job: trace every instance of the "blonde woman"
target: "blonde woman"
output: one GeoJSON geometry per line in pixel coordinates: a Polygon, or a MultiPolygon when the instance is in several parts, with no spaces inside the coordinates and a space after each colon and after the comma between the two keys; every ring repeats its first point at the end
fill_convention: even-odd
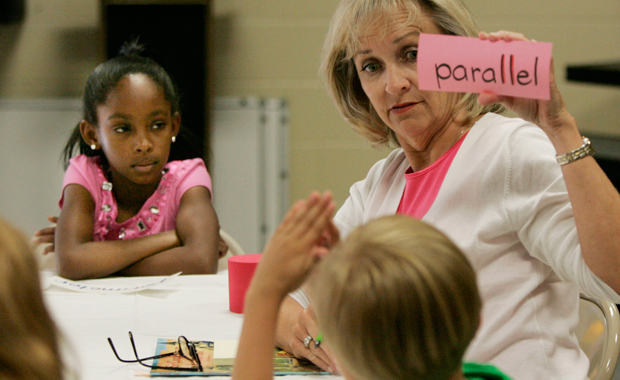
{"type": "Polygon", "coordinates": [[[5,347],[0,352],[0,379],[32,379],[59,380],[63,378],[63,370],[56,328],[43,302],[36,260],[24,237],[4,220],[0,219],[0,339],[5,347]]]}
{"type": "MultiPolygon", "coordinates": [[[[465,256],[444,234],[427,224],[407,216],[395,215],[376,219],[354,230],[343,243],[324,257],[311,281],[310,292],[320,330],[338,362],[340,371],[347,380],[448,380],[483,379],[504,380],[509,379],[493,366],[462,362],[463,356],[479,325],[481,304],[477,289],[475,272],[465,256]]],[[[265,299],[283,300],[288,290],[298,284],[313,265],[317,256],[310,245],[296,246],[289,242],[303,240],[289,232],[295,227],[287,231],[279,230],[265,250],[264,256],[246,299],[246,313],[238,356],[235,365],[234,380],[272,378],[272,330],[265,326],[275,326],[278,302],[265,303],[265,299]],[[265,350],[265,356],[256,356],[256,350],[265,350]]],[[[304,213],[299,212],[298,230],[316,244],[321,237],[321,229],[327,223],[311,216],[306,217],[318,228],[305,228],[304,213]]]]}
{"type": "MultiPolygon", "coordinates": [[[[511,32],[481,33],[461,0],[340,0],[325,42],[322,72],[334,101],[343,116],[363,137],[375,144],[397,146],[387,158],[373,165],[365,179],[353,185],[348,198],[333,220],[344,237],[357,226],[384,215],[403,213],[426,221],[448,235],[466,254],[477,273],[483,305],[480,329],[465,355],[465,360],[495,364],[515,380],[586,380],[589,364],[587,356],[580,349],[574,331],[578,323],[579,292],[620,303],[620,195],[595,161],[591,145],[581,135],[556,86],[552,68],[549,84],[551,98],[547,101],[500,96],[424,91],[418,88],[417,57],[419,36],[426,33],[466,36],[497,41],[527,40],[523,35],[511,32]],[[508,118],[497,113],[504,106],[520,117],[508,118]]],[[[328,370],[335,366],[327,352],[311,343],[319,332],[303,294],[286,297],[278,320],[277,345],[328,370]]]]}

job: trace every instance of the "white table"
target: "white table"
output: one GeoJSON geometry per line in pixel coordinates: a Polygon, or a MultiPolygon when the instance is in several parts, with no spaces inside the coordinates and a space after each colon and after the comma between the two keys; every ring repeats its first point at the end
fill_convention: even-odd
{"type": "MultiPolygon", "coordinates": [[[[108,336],[112,339],[121,358],[135,359],[127,332],[133,333],[138,353],[141,357],[154,356],[157,338],[176,338],[181,334],[192,340],[204,340],[239,339],[243,316],[229,311],[228,296],[228,276],[226,271],[216,275],[198,275],[173,277],[157,287],[132,293],[114,294],[82,293],[47,284],[52,272],[43,271],[44,297],[48,307],[69,349],[67,361],[76,366],[81,380],[123,379],[141,377],[150,370],[138,364],[129,364],[118,362],[107,341],[108,336]]],[[[147,282],[157,282],[164,277],[137,277],[133,278],[115,278],[85,281],[86,284],[115,287],[124,286],[135,286],[147,282]]],[[[284,376],[288,379],[332,379],[340,376],[284,376]]],[[[209,377],[215,379],[225,379],[229,377],[209,377]]]]}

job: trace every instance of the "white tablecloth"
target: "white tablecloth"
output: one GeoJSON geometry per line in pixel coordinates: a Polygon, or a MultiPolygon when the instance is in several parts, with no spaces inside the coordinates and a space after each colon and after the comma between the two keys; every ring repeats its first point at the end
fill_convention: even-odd
{"type": "MultiPolygon", "coordinates": [[[[141,377],[150,370],[138,364],[127,364],[119,362],[114,355],[107,341],[108,336],[112,339],[121,358],[131,359],[135,357],[132,351],[128,335],[129,330],[133,333],[138,353],[141,357],[154,356],[157,338],[176,338],[181,334],[192,340],[204,340],[239,339],[243,316],[229,311],[228,296],[228,276],[226,271],[216,275],[193,275],[173,277],[157,287],[133,293],[115,294],[82,293],[48,284],[53,273],[44,271],[42,275],[45,300],[68,348],[66,360],[78,370],[79,378],[85,380],[122,379],[141,377]]],[[[146,282],[151,283],[156,282],[164,277],[135,277],[131,278],[115,278],[85,281],[86,284],[115,287],[124,286],[137,286],[146,282]]],[[[341,378],[337,376],[286,376],[287,379],[322,379],[341,378]]],[[[209,377],[216,380],[228,377],[209,377]]]]}

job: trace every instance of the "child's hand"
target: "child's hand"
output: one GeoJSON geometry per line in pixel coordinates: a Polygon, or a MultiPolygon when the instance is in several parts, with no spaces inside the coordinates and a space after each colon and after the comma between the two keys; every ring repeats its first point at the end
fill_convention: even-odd
{"type": "Polygon", "coordinates": [[[290,210],[266,246],[252,283],[255,290],[269,292],[265,294],[283,296],[299,287],[321,256],[325,255],[338,240],[338,231],[331,219],[335,206],[332,200],[332,195],[328,192],[321,194],[314,192],[305,200],[298,201],[290,210]]]}
{"type": "Polygon", "coordinates": [[[228,253],[229,247],[225,240],[223,239],[221,235],[219,237],[218,245],[218,249],[219,259],[223,258],[228,253]]]}
{"type": "Polygon", "coordinates": [[[45,255],[50,253],[55,252],[55,247],[54,242],[55,236],[56,224],[58,221],[58,217],[54,216],[48,216],[48,220],[54,225],[46,228],[39,230],[34,233],[35,238],[33,243],[36,247],[42,244],[46,244],[51,243],[51,244],[45,247],[42,252],[44,256],[45,255]]]}

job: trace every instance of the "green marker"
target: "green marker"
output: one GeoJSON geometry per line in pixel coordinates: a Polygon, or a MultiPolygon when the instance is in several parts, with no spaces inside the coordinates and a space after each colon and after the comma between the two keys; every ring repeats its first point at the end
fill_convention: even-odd
{"type": "Polygon", "coordinates": [[[315,348],[318,348],[320,346],[322,339],[322,335],[323,334],[319,333],[315,340],[315,348]]]}

